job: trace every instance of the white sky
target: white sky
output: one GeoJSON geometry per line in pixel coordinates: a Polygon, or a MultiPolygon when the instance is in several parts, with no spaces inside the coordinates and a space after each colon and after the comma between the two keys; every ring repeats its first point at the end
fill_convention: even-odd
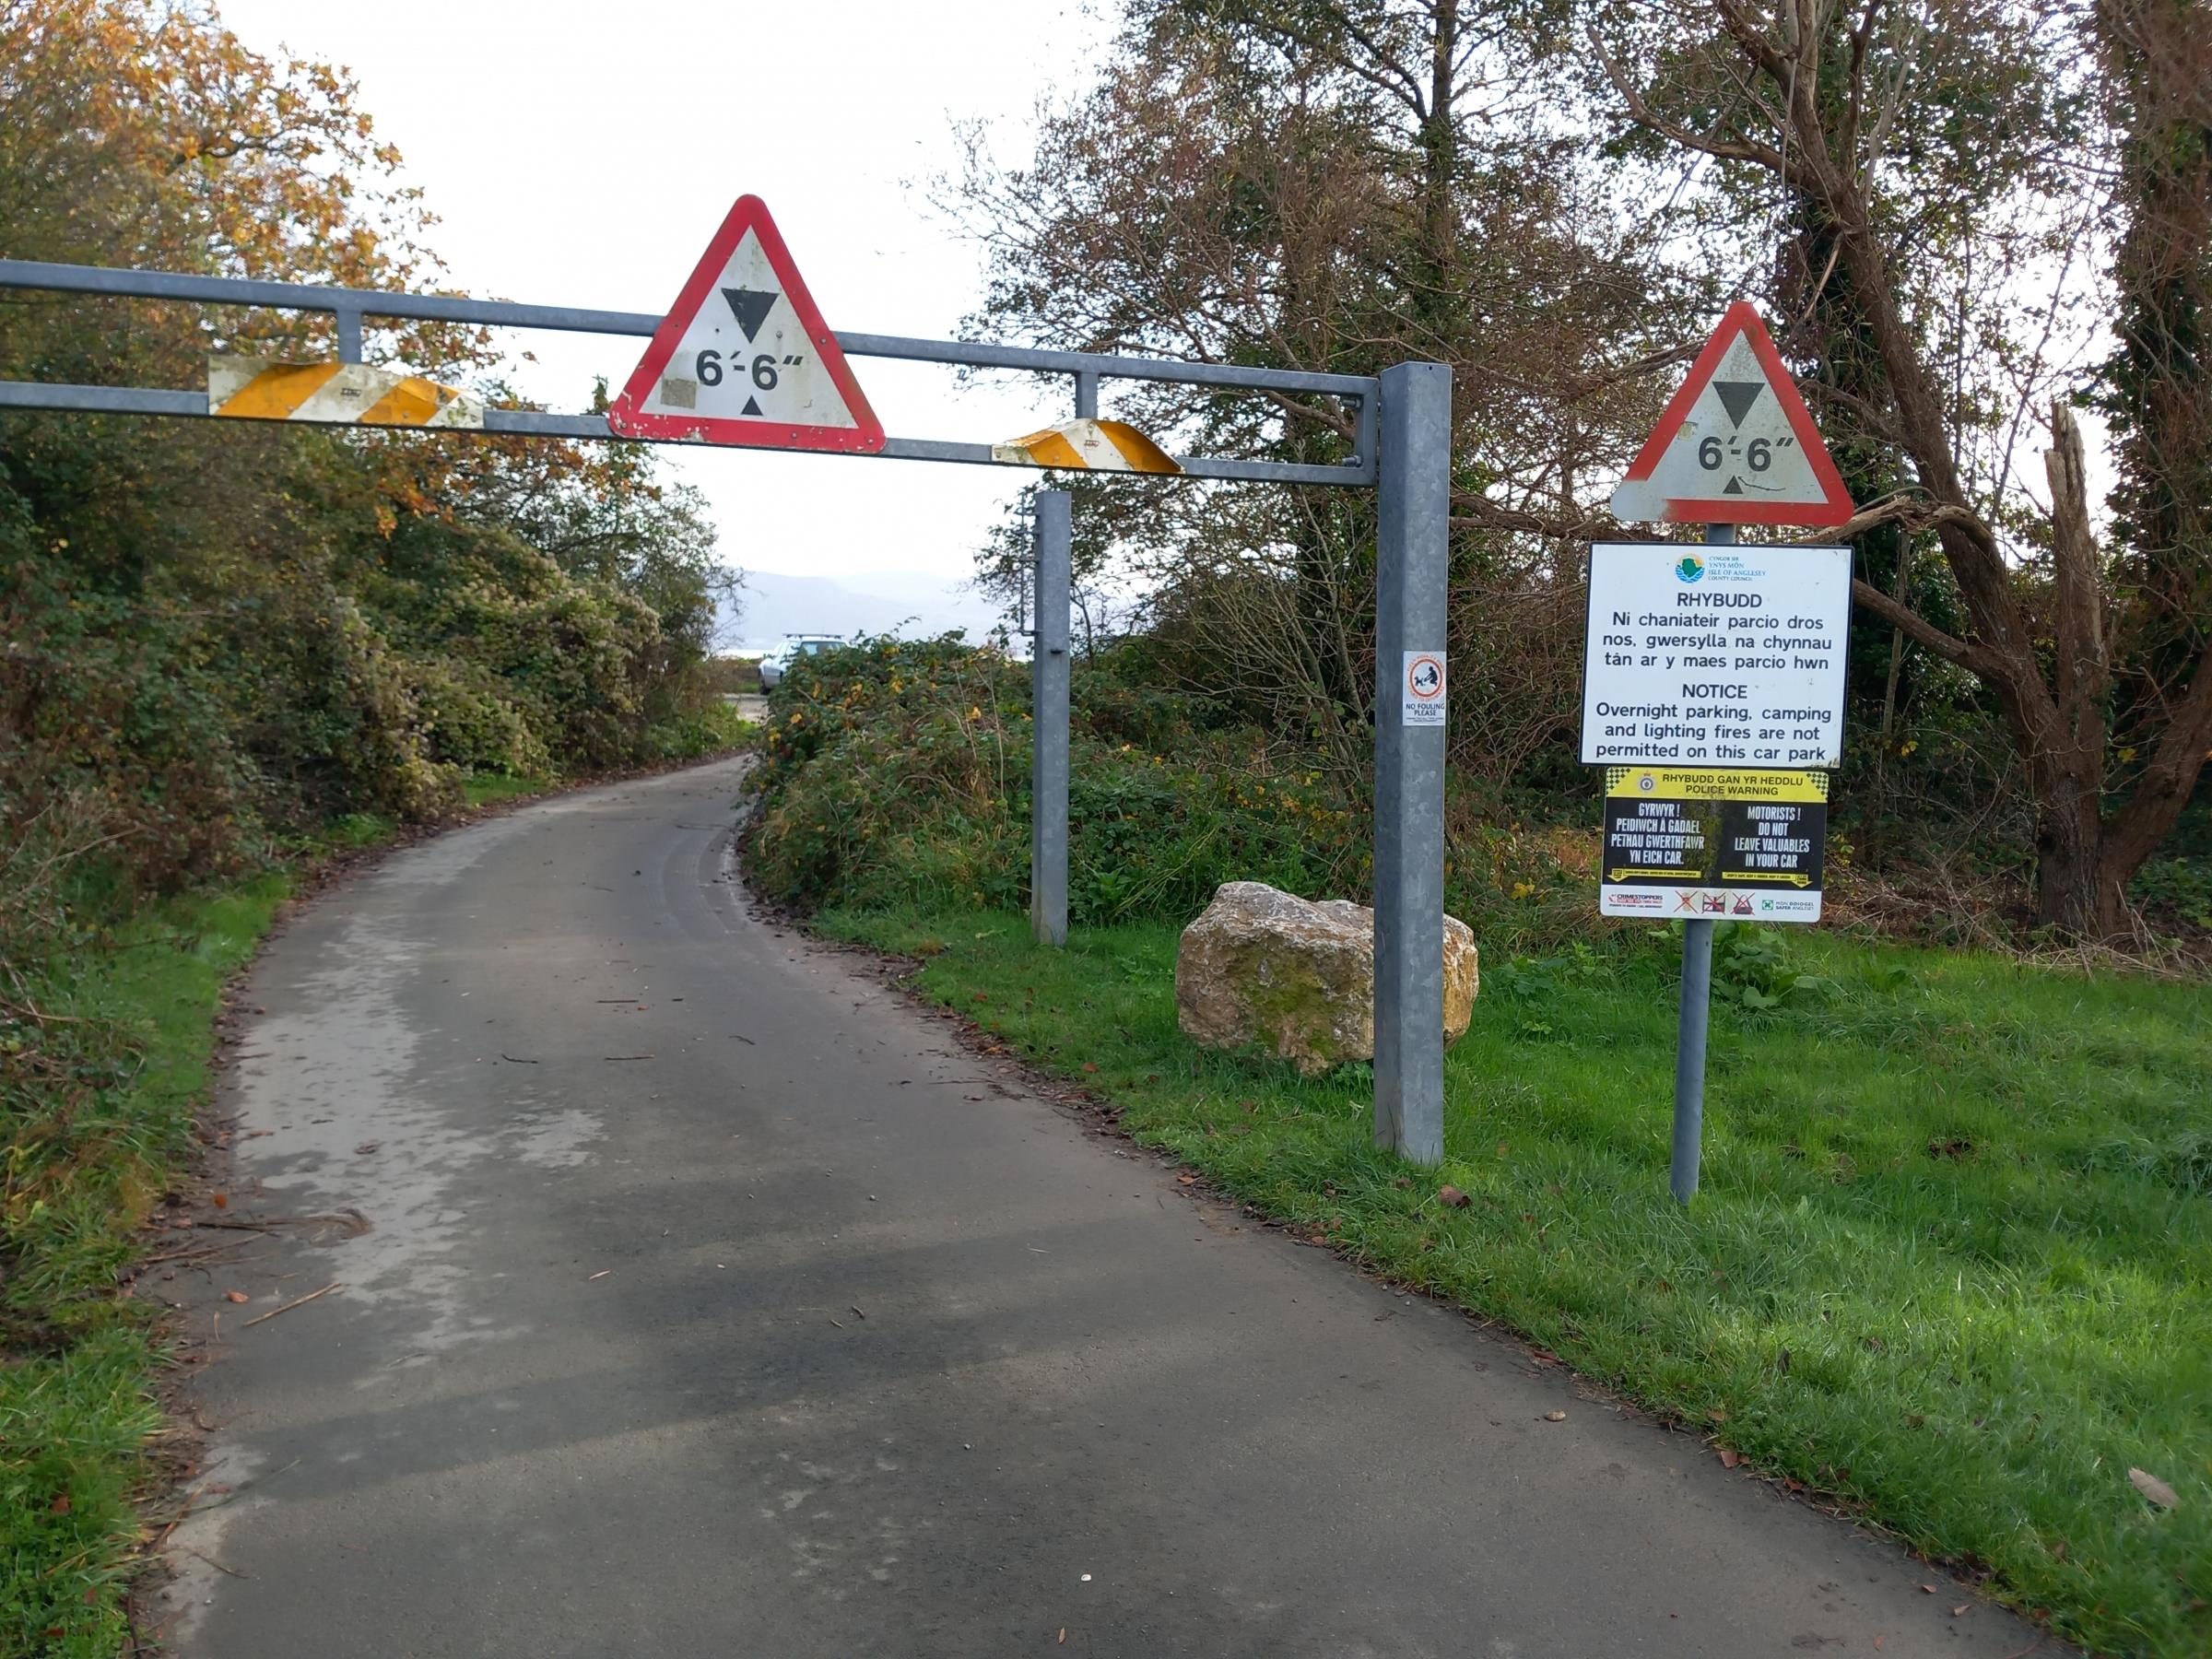
{"type": "MultiPolygon", "coordinates": [[[[966,0],[919,6],[888,0],[220,0],[221,18],[252,49],[289,49],[351,67],[365,107],[441,219],[429,237],[456,288],[482,297],[646,312],[665,311],[738,194],[764,197],[830,327],[950,339],[982,294],[981,254],[927,206],[928,180],[955,165],[954,120],[987,118],[1003,158],[1026,159],[1038,98],[1051,86],[1077,86],[1108,27],[1080,0],[1043,0],[1018,7],[966,0]]],[[[832,577],[895,570],[965,580],[981,539],[1025,479],[1010,469],[724,450],[661,453],[711,500],[725,561],[748,569],[832,577]]],[[[855,358],[854,371],[890,435],[992,441],[1015,436],[1072,413],[1067,394],[1037,382],[958,389],[949,370],[855,358]]],[[[522,392],[557,409],[582,409],[598,373],[618,389],[643,348],[643,339],[536,334],[509,337],[539,357],[513,375],[522,392]]]]}

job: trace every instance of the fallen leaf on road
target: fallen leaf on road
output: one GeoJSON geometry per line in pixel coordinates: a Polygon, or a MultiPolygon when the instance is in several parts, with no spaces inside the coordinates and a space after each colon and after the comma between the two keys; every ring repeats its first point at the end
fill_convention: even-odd
{"type": "Polygon", "coordinates": [[[1885,1638],[1881,1635],[1877,1635],[1874,1639],[1873,1646],[1878,1651],[1883,1649],[1885,1645],[1885,1638]]]}
{"type": "Polygon", "coordinates": [[[1970,1611],[1971,1604],[1963,1604],[1951,1608],[1951,1617],[1956,1618],[1962,1617],[1970,1611]]]}
{"type": "Polygon", "coordinates": [[[1439,1202],[1450,1207],[1465,1207],[1471,1204],[1471,1198],[1454,1186],[1445,1185],[1440,1189],[1437,1195],[1439,1202]]]}
{"type": "Polygon", "coordinates": [[[211,1194],[211,1200],[214,1206],[219,1209],[227,1208],[228,1203],[227,1194],[218,1192],[211,1194]]]}
{"type": "Polygon", "coordinates": [[[2174,1508],[2178,1501],[2178,1496],[2174,1489],[2163,1480],[2139,1468],[2131,1466],[2127,1472],[2128,1479],[2142,1495],[2152,1503],[2159,1507],[2169,1509],[2174,1508]]]}
{"type": "Polygon", "coordinates": [[[1065,1644],[1066,1638],[1066,1629],[1064,1627],[1059,1630],[1057,1640],[1059,1644],[1065,1644]]]}
{"type": "Polygon", "coordinates": [[[1740,1453],[1730,1448],[1720,1448],[1718,1454],[1724,1468],[1733,1469],[1738,1466],[1744,1460],[1740,1453]]]}
{"type": "Polygon", "coordinates": [[[608,1276],[612,1270],[602,1270],[588,1277],[586,1283],[592,1282],[608,1276]]]}
{"type": "Polygon", "coordinates": [[[233,1303],[244,1303],[249,1301],[248,1294],[235,1290],[229,1290],[225,1293],[226,1300],[233,1303]]]}
{"type": "Polygon", "coordinates": [[[1186,1186],[1195,1184],[1199,1178],[1194,1174],[1185,1173],[1177,1175],[1178,1183],[1186,1186]]]}
{"type": "Polygon", "coordinates": [[[1936,1585],[1923,1583],[1921,1587],[1924,1593],[1933,1595],[1936,1592],[1936,1585]]]}
{"type": "Polygon", "coordinates": [[[380,1148],[381,1142],[375,1141],[369,1141],[356,1145],[354,1151],[357,1156],[363,1156],[372,1154],[380,1148]]]}
{"type": "Polygon", "coordinates": [[[1552,1422],[1559,1422],[1566,1420],[1568,1414],[1563,1410],[1554,1410],[1546,1414],[1545,1420],[1552,1422]]]}

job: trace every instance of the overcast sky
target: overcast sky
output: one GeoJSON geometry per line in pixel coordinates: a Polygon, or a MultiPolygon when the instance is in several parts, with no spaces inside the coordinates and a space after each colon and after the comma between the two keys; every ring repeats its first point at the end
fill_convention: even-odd
{"type": "MultiPolygon", "coordinates": [[[[800,4],[742,0],[219,0],[222,18],[253,49],[289,48],[352,68],[363,104],[442,220],[431,235],[456,288],[479,296],[637,311],[665,311],[735,196],[763,196],[829,324],[837,329],[951,338],[982,290],[980,254],[928,208],[927,181],[955,164],[954,121],[989,119],[1000,155],[1025,159],[1037,100],[1053,86],[1077,86],[1108,26],[1084,0],[1037,0],[1021,6],[949,0],[925,7],[880,0],[800,4]]],[[[726,560],[749,569],[831,576],[899,569],[963,580],[974,549],[1023,480],[1006,469],[727,450],[668,452],[672,465],[710,497],[726,560]]],[[[950,371],[862,359],[853,367],[889,434],[990,441],[1021,434],[1071,411],[1041,384],[956,390],[950,371]]],[[[513,338],[540,358],[516,376],[524,393],[556,408],[580,409],[597,373],[619,387],[642,350],[642,340],[539,334],[513,338]]]]}

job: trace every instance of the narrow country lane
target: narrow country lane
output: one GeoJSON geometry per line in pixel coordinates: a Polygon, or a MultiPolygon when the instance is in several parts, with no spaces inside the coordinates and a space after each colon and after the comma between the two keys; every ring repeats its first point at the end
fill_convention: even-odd
{"type": "Polygon", "coordinates": [[[196,1332],[216,1331],[190,1404],[216,1430],[155,1616],[187,1659],[632,1656],[1349,1655],[1699,1656],[2015,1654],[2035,1633],[1905,1556],[1722,1469],[1701,1444],[1620,1413],[1441,1307],[1399,1296],[1178,1187],[1170,1172],[1033,1099],[888,988],[748,914],[725,865],[741,766],[726,763],[560,797],[423,842],[308,906],[262,957],[242,1000],[253,1009],[222,1105],[238,1117],[230,1217],[290,1219],[212,1280],[179,1274],[196,1332]],[[249,1327],[243,1324],[335,1281],[345,1288],[249,1327]]]}

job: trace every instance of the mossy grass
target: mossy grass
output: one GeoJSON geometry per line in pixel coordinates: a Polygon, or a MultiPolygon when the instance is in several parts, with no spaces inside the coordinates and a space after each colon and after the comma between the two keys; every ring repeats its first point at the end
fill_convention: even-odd
{"type": "Polygon", "coordinates": [[[159,1475],[149,1449],[163,1422],[152,1382],[162,1354],[153,1307],[118,1289],[118,1279],[137,1252],[134,1238],[176,1168],[192,1156],[194,1115],[207,1090],[215,1043],[213,1018],[225,982],[251,955],[289,887],[287,877],[270,873],[223,893],[155,903],[80,954],[53,965],[40,985],[39,1011],[49,1020],[98,1034],[72,1060],[93,1073],[93,1087],[66,1102],[10,1093],[4,1124],[9,1164],[4,1222],[6,1356],[0,1363],[0,1653],[107,1659],[125,1648],[124,1597],[142,1538],[136,1501],[159,1475]]]}
{"type": "Polygon", "coordinates": [[[826,934],[924,958],[917,987],[1120,1106],[1124,1130],[1179,1157],[1238,1198],[1331,1241],[1350,1259],[1511,1324],[1596,1378],[1783,1479],[1840,1500],[1932,1555],[1988,1574],[1994,1592],[2095,1651],[2178,1658],[2212,1650],[2212,1004],[2202,985],[2056,971],[2000,957],[1877,946],[1830,935],[1747,935],[1733,953],[1756,978],[1715,1006],[1702,1193],[1686,1212],[1667,1196],[1675,987],[1665,949],[1489,963],[1473,1027],[1447,1061],[1447,1162],[1418,1172],[1371,1147],[1363,1067],[1305,1082],[1282,1063],[1200,1053],[1178,1031],[1171,988],[1176,929],[1157,924],[1077,930],[1064,952],[1033,947],[1021,919],[988,910],[825,912],[826,934]],[[2180,1503],[2158,1510],[2129,1483],[2131,1466],[2171,1483],[2180,1503]],[[1472,1199],[1449,1210],[1435,1196],[1447,1182],[1472,1199]]]}

